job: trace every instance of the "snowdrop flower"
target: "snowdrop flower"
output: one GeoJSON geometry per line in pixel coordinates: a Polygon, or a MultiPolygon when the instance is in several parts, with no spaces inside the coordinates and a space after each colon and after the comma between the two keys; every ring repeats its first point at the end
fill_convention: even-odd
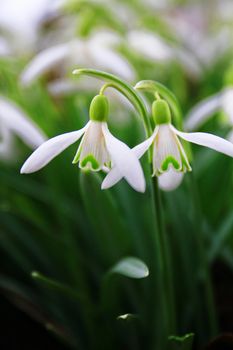
{"type": "MultiPolygon", "coordinates": [[[[182,180],[183,174],[187,171],[191,171],[191,167],[189,163],[188,158],[182,145],[179,138],[189,142],[210,148],[227,155],[233,157],[233,144],[217,136],[207,133],[203,133],[199,132],[195,133],[189,133],[178,131],[171,123],[171,117],[170,110],[167,103],[163,100],[156,100],[152,106],[152,112],[155,123],[157,125],[152,135],[145,141],[133,148],[133,151],[139,159],[149,148],[152,144],[153,150],[152,154],[153,172],[152,176],[157,176],[160,182],[160,186],[165,190],[171,190],[176,188],[182,180]]],[[[120,180],[121,176],[117,168],[113,168],[107,175],[102,184],[102,188],[108,188],[112,186],[120,180]]]]}
{"type": "Polygon", "coordinates": [[[94,97],[90,106],[90,120],[82,129],[57,136],[44,143],[28,158],[22,167],[21,173],[31,173],[37,171],[45,166],[54,158],[69,146],[77,141],[82,137],[79,147],[73,161],[74,164],[79,163],[79,168],[95,171],[110,169],[114,163],[119,172],[136,191],[145,192],[145,181],[142,169],[138,159],[128,146],[113,136],[110,132],[107,125],[108,109],[108,99],[103,95],[98,95],[94,97]]]}
{"type": "Polygon", "coordinates": [[[16,153],[13,146],[13,138],[14,134],[20,137],[30,148],[34,149],[43,143],[46,139],[44,134],[37,126],[34,122],[30,120],[28,116],[17,106],[14,103],[2,96],[0,96],[0,157],[3,158],[8,159],[16,153]]]}
{"type": "Polygon", "coordinates": [[[93,68],[108,70],[130,81],[134,80],[135,74],[133,69],[127,61],[119,54],[114,51],[113,46],[119,43],[119,38],[116,34],[103,32],[98,32],[91,37],[86,39],[75,39],[67,43],[56,45],[41,52],[30,62],[21,75],[21,81],[23,85],[30,85],[33,81],[47,72],[57,66],[58,66],[61,71],[61,65],[64,70],[63,75],[70,69],[70,67],[87,65],[93,68]]]}
{"type": "MultiPolygon", "coordinates": [[[[227,88],[221,92],[211,96],[205,99],[196,105],[189,113],[185,121],[185,130],[194,130],[198,128],[203,124],[217,112],[222,109],[225,113],[228,119],[229,124],[233,127],[233,88],[227,88]]],[[[233,132],[231,131],[227,137],[227,139],[233,142],[233,132]]]]}

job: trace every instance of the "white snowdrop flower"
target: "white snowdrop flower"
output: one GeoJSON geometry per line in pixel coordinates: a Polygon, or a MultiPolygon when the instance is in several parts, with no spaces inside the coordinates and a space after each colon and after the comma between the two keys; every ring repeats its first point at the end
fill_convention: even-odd
{"type": "MultiPolygon", "coordinates": [[[[182,145],[179,138],[192,143],[207,147],[227,155],[233,157],[233,145],[232,143],[212,134],[199,132],[195,133],[189,133],[178,131],[171,123],[171,114],[167,103],[163,100],[158,100],[153,103],[152,112],[156,125],[154,132],[148,139],[132,149],[136,156],[140,158],[149,148],[152,145],[153,176],[157,176],[159,179],[159,183],[164,190],[173,190],[181,183],[183,175],[186,171],[191,171],[191,167],[189,163],[188,158],[182,145]]],[[[110,188],[122,178],[117,168],[113,168],[107,175],[102,184],[102,188],[110,188]]]]}
{"type": "Polygon", "coordinates": [[[98,69],[108,70],[130,81],[134,80],[135,72],[127,60],[114,50],[114,46],[119,42],[119,38],[115,33],[98,32],[89,38],[81,39],[75,39],[67,43],[57,45],[40,52],[28,65],[24,70],[21,76],[21,81],[23,85],[29,85],[36,79],[55,67],[55,66],[59,67],[61,73],[66,74],[66,72],[78,65],[83,67],[83,65],[98,69]]]}
{"type": "Polygon", "coordinates": [[[34,122],[15,104],[11,101],[0,95],[0,154],[1,158],[9,158],[14,151],[13,146],[13,136],[16,135],[22,139],[25,144],[27,144],[30,148],[34,149],[40,145],[46,140],[46,136],[44,134],[34,122]]]}
{"type": "Polygon", "coordinates": [[[74,164],[79,163],[79,168],[86,169],[93,171],[97,171],[105,169],[109,169],[114,165],[119,172],[134,189],[140,192],[145,192],[145,181],[142,169],[139,160],[129,147],[121,141],[114,137],[110,132],[107,125],[108,109],[108,99],[103,95],[97,95],[92,101],[90,108],[90,120],[82,129],[57,136],[42,144],[25,162],[21,169],[21,173],[31,173],[39,170],[50,162],[54,158],[69,146],[77,141],[82,137],[79,147],[73,161],[74,164]]]}

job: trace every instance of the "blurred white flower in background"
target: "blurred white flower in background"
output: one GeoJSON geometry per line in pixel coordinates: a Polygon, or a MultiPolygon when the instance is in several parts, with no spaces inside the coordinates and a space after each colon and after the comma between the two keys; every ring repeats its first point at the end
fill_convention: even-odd
{"type": "Polygon", "coordinates": [[[127,41],[128,41],[130,47],[137,52],[147,58],[147,59],[166,64],[171,61],[175,61],[180,63],[189,74],[196,76],[200,76],[202,70],[199,63],[185,48],[181,48],[175,44],[166,42],[162,37],[157,34],[153,32],[142,30],[136,30],[128,33],[127,41]]]}
{"type": "Polygon", "coordinates": [[[97,69],[102,69],[113,73],[129,81],[133,81],[135,78],[135,73],[133,68],[127,60],[121,55],[115,51],[115,47],[119,44],[120,38],[116,33],[103,31],[95,32],[90,38],[80,39],[74,39],[69,42],[51,47],[39,53],[26,67],[21,76],[21,81],[23,85],[30,85],[33,81],[56,67],[59,69],[59,75],[64,76],[75,67],[80,66],[78,67],[86,66],[97,69]]]}
{"type": "Polygon", "coordinates": [[[35,50],[42,23],[49,18],[54,16],[59,7],[61,0],[37,0],[33,1],[29,0],[1,0],[0,17],[0,32],[2,36],[0,43],[0,55],[2,50],[1,40],[7,40],[9,48],[6,54],[23,54],[35,50]]]}
{"type": "Polygon", "coordinates": [[[185,128],[188,130],[193,130],[197,129],[201,126],[210,118],[217,112],[222,109],[226,115],[228,119],[229,124],[233,125],[233,88],[226,88],[226,89],[203,100],[193,107],[190,112],[189,112],[185,121],[185,128]]]}
{"type": "Polygon", "coordinates": [[[171,49],[165,42],[161,37],[154,33],[147,31],[136,31],[136,30],[128,33],[127,41],[128,41],[130,46],[136,51],[152,60],[161,61],[167,60],[171,58],[171,49]]]}
{"type": "Polygon", "coordinates": [[[42,130],[22,111],[21,108],[11,101],[0,95],[0,158],[8,160],[15,158],[16,153],[16,148],[14,144],[14,136],[18,136],[23,142],[31,148],[34,149],[36,148],[46,140],[46,137],[42,130]]]}
{"type": "Polygon", "coordinates": [[[216,6],[214,1],[207,1],[206,3],[194,4],[190,4],[183,7],[178,7],[171,10],[164,14],[164,18],[168,26],[172,31],[175,36],[180,42],[180,47],[190,52],[190,56],[199,61],[200,68],[203,66],[208,67],[212,65],[222,56],[227,52],[231,45],[231,33],[228,27],[221,25],[221,27],[217,26],[219,18],[216,6]]]}
{"type": "MultiPolygon", "coordinates": [[[[211,118],[217,112],[221,110],[225,113],[229,124],[233,129],[233,88],[227,88],[222,91],[203,100],[191,109],[186,119],[184,124],[186,130],[196,130],[211,118]]],[[[227,135],[227,139],[233,143],[233,130],[227,135]]]]}

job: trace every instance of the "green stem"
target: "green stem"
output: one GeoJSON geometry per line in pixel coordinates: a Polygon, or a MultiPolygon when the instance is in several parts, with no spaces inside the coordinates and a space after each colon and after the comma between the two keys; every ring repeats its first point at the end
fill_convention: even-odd
{"type": "Polygon", "coordinates": [[[160,191],[158,187],[158,181],[155,176],[152,181],[153,181],[153,187],[154,197],[158,227],[158,231],[161,249],[163,258],[164,270],[164,282],[165,292],[167,296],[167,302],[169,306],[168,311],[169,309],[168,322],[168,331],[169,335],[176,334],[177,329],[176,328],[176,316],[175,299],[174,282],[172,276],[173,276],[172,271],[171,255],[170,253],[169,244],[165,227],[163,211],[160,191]]]}
{"type": "Polygon", "coordinates": [[[208,322],[209,332],[210,332],[209,336],[216,336],[218,327],[217,322],[217,318],[214,300],[213,290],[212,285],[209,266],[208,265],[208,258],[207,253],[205,249],[204,240],[202,213],[195,180],[192,172],[190,175],[190,188],[193,200],[194,206],[194,218],[196,226],[196,231],[194,235],[194,239],[196,240],[196,244],[198,251],[199,258],[201,267],[198,276],[202,275],[201,276],[204,289],[204,295],[206,307],[206,311],[208,322]]]}
{"type": "MultiPolygon", "coordinates": [[[[161,237],[159,221],[159,216],[157,202],[157,189],[154,185],[154,182],[152,178],[151,182],[152,200],[152,207],[154,215],[154,223],[152,233],[151,243],[152,253],[152,258],[154,262],[153,267],[152,265],[150,271],[152,278],[154,274],[152,282],[153,293],[155,298],[155,303],[154,307],[156,310],[155,319],[153,323],[153,327],[158,327],[158,321],[159,319],[160,331],[160,336],[159,338],[155,335],[156,339],[153,339],[152,342],[151,349],[157,350],[158,349],[166,350],[167,343],[167,339],[169,335],[169,305],[166,298],[166,286],[164,282],[164,277],[165,267],[163,251],[161,245],[161,237]]],[[[155,329],[154,332],[156,334],[155,329]]]]}

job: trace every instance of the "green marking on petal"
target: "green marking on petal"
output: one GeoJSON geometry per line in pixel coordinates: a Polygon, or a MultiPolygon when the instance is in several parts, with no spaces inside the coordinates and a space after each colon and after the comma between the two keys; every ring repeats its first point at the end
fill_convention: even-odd
{"type": "Polygon", "coordinates": [[[80,165],[80,167],[84,169],[85,168],[89,168],[94,171],[96,171],[100,169],[100,165],[96,159],[92,154],[89,154],[89,155],[85,157],[85,158],[81,160],[80,165]]]}
{"type": "Polygon", "coordinates": [[[163,172],[167,171],[170,164],[173,165],[174,169],[176,170],[180,170],[180,165],[178,161],[172,156],[170,155],[171,156],[167,156],[164,160],[161,166],[161,169],[163,172]]]}

